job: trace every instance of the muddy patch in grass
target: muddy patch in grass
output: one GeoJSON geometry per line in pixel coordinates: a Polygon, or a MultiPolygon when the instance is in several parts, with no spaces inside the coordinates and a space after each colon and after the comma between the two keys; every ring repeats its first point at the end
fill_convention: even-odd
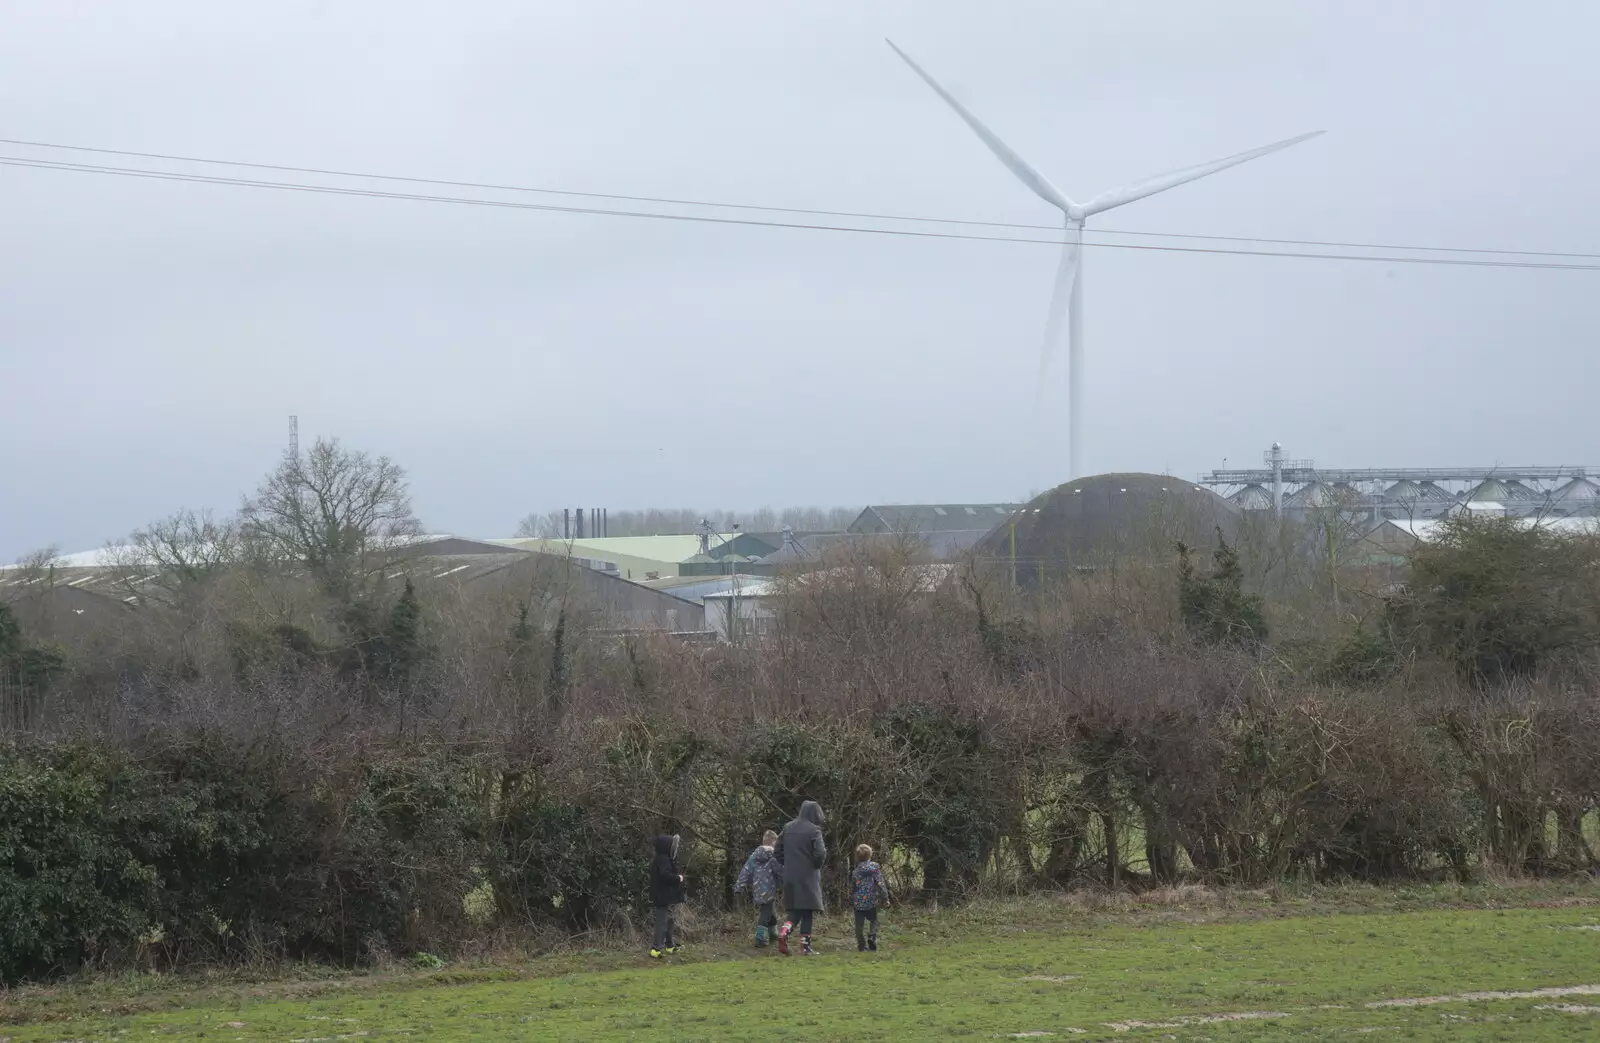
{"type": "Polygon", "coordinates": [[[1179,1018],[1166,1021],[1152,1021],[1132,1020],[1104,1023],[1107,1027],[1119,1032],[1140,1029],[1184,1028],[1200,1025],[1247,1021],[1280,1019],[1292,1017],[1288,1012],[1256,1011],[1246,1011],[1206,1015],[1198,1015],[1179,1018]]]}
{"type": "Polygon", "coordinates": [[[1600,995],[1600,985],[1583,985],[1522,991],[1492,991],[1470,992],[1441,996],[1395,999],[1366,1003],[1367,1009],[1432,1006],[1437,1004],[1552,998],[1579,996],[1600,995]]]}

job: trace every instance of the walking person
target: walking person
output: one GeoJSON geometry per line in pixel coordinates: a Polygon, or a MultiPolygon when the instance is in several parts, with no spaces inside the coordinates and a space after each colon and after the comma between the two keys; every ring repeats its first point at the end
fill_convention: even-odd
{"type": "Polygon", "coordinates": [[[757,907],[757,920],[755,930],[755,945],[764,947],[776,934],[777,921],[775,906],[779,893],[779,875],[781,868],[776,861],[775,852],[778,836],[773,830],[766,830],[759,845],[751,852],[739,874],[733,889],[736,894],[749,890],[752,903],[757,907]]]}
{"type": "Polygon", "coordinates": [[[822,807],[814,800],[805,800],[796,818],[784,826],[775,849],[775,858],[782,868],[781,883],[787,919],[778,929],[778,951],[789,956],[788,937],[798,928],[801,938],[801,955],[815,955],[813,944],[814,915],[824,909],[821,874],[828,853],[822,829],[825,819],[822,807]]]}
{"type": "Polygon", "coordinates": [[[877,951],[878,921],[878,910],[890,903],[889,889],[881,867],[873,860],[873,850],[869,845],[861,844],[855,850],[856,866],[852,874],[852,900],[854,908],[855,934],[859,951],[877,951]],[[870,925],[870,931],[864,931],[870,925]]]}
{"type": "Polygon", "coordinates": [[[677,861],[681,838],[675,834],[656,836],[654,843],[655,855],[649,870],[649,896],[654,922],[653,943],[648,955],[655,959],[678,952],[680,947],[675,937],[675,907],[684,901],[684,878],[677,861]]]}

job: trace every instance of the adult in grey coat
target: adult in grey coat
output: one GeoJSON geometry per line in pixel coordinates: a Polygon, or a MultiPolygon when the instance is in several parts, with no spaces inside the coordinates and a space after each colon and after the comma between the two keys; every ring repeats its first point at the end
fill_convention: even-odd
{"type": "Polygon", "coordinates": [[[828,854],[822,829],[826,817],[817,801],[808,800],[803,802],[796,818],[784,826],[775,848],[775,857],[781,868],[783,897],[786,910],[786,921],[779,929],[779,952],[788,956],[788,935],[798,927],[802,940],[802,954],[813,955],[812,945],[813,915],[824,908],[820,874],[828,854]]]}

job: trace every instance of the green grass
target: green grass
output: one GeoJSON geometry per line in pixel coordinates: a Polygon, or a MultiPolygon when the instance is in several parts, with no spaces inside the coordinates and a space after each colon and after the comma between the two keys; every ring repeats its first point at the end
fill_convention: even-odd
{"type": "Polygon", "coordinates": [[[820,927],[824,954],[812,960],[746,950],[739,940],[701,927],[702,943],[660,964],[632,951],[590,951],[512,964],[271,982],[112,979],[0,997],[0,1036],[12,1043],[101,1039],[316,1040],[763,1040],[782,1038],[871,1040],[990,1039],[1047,1031],[1053,1039],[1302,1040],[1379,1038],[1427,1041],[1600,1039],[1600,929],[1600,892],[1593,882],[1534,888],[1344,889],[1232,894],[1189,889],[1142,898],[1039,899],[983,903],[944,913],[886,913],[883,952],[856,954],[845,917],[828,917],[820,927]],[[1368,1006],[1388,1000],[1451,996],[1469,992],[1568,989],[1596,985],[1593,995],[1462,999],[1419,1006],[1368,1006]],[[1281,1015],[1243,1020],[1209,1020],[1239,1014],[1281,1015]]]}

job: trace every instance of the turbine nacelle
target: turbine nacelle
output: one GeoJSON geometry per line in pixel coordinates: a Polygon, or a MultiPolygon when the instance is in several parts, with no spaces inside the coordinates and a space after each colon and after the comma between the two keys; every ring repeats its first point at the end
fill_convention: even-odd
{"type": "Polygon", "coordinates": [[[888,44],[925,83],[947,103],[1012,174],[1040,198],[1060,210],[1065,218],[1066,234],[1048,316],[1042,349],[1035,409],[1039,408],[1050,355],[1070,306],[1068,329],[1069,375],[1069,451],[1071,479],[1081,475],[1082,357],[1081,255],[1083,227],[1090,216],[1142,199],[1315,137],[1322,131],[1301,135],[1202,164],[1171,171],[1128,186],[1099,194],[1085,203],[1075,203],[1004,142],[901,49],[888,39],[888,44]]]}

